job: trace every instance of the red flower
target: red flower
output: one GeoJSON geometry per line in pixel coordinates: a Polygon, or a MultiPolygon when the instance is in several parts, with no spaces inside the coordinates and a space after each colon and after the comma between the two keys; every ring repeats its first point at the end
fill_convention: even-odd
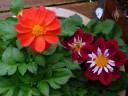
{"type": "Polygon", "coordinates": [[[87,59],[86,65],[87,71],[86,69],[85,75],[88,79],[95,80],[99,79],[102,84],[107,85],[111,83],[112,82],[112,78],[119,78],[121,75],[119,71],[118,66],[120,66],[124,64],[125,64],[126,60],[126,57],[124,53],[118,50],[118,45],[117,41],[113,40],[108,40],[106,43],[103,38],[99,38],[101,39],[97,39],[97,40],[93,46],[89,45],[86,46],[82,48],[81,53],[82,56],[86,59],[87,59]]]}
{"type": "Polygon", "coordinates": [[[78,60],[80,64],[81,63],[84,61],[84,58],[81,57],[81,55],[80,51],[82,47],[88,45],[86,44],[90,44],[93,40],[93,38],[92,34],[88,33],[89,32],[83,33],[84,32],[80,29],[78,29],[73,36],[71,36],[68,40],[64,40],[62,44],[63,47],[67,49],[72,50],[72,52],[71,56],[72,60],[78,60]]]}
{"type": "Polygon", "coordinates": [[[18,16],[18,23],[19,24],[15,25],[15,29],[18,33],[17,37],[23,47],[27,47],[27,46],[31,45],[32,49],[38,52],[42,52],[43,51],[51,45],[49,44],[54,44],[58,43],[59,39],[57,35],[58,34],[60,33],[60,23],[58,19],[56,17],[55,13],[51,11],[46,9],[42,6],[38,8],[37,7],[33,7],[29,9],[26,9],[22,11],[22,16],[18,16]]]}

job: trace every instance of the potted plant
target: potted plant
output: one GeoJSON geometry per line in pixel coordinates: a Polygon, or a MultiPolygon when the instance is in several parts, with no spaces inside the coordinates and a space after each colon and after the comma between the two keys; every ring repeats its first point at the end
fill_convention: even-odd
{"type": "MultiPolygon", "coordinates": [[[[128,78],[127,73],[120,70],[120,69],[126,62],[127,58],[124,52],[126,52],[126,45],[121,38],[122,32],[120,27],[112,20],[99,21],[95,20],[84,19],[85,17],[76,14],[67,18],[58,19],[54,11],[49,10],[50,8],[46,8],[42,6],[29,8],[30,9],[24,9],[21,0],[11,0],[11,11],[16,16],[6,18],[0,21],[0,34],[1,38],[0,45],[1,50],[0,57],[0,94],[3,96],[118,96],[118,92],[125,89],[128,84],[127,80],[128,78]],[[87,20],[88,24],[87,25],[83,24],[83,20],[81,19],[87,20]]],[[[54,10],[57,8],[52,8],[54,10]]]]}

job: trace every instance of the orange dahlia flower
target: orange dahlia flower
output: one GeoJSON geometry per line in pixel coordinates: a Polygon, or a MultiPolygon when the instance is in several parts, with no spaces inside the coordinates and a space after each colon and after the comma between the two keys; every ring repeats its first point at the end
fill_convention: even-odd
{"type": "Polygon", "coordinates": [[[30,45],[34,51],[41,52],[48,48],[51,45],[49,44],[54,44],[58,43],[59,39],[60,38],[56,35],[60,33],[60,25],[59,18],[58,20],[54,12],[46,9],[42,6],[38,8],[36,7],[31,7],[33,8],[23,10],[22,15],[23,16],[18,16],[18,24],[16,24],[14,29],[15,29],[17,33],[18,31],[17,38],[20,42],[20,44],[24,47],[26,47],[30,45]]]}

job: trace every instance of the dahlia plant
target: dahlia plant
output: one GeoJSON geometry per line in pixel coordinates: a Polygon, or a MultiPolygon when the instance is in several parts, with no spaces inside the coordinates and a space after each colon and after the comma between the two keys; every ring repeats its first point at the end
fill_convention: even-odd
{"type": "Polygon", "coordinates": [[[127,56],[126,58],[127,50],[127,46],[121,38],[122,34],[122,30],[114,21],[109,19],[104,21],[91,20],[86,26],[82,24],[82,20],[80,16],[76,15],[71,16],[65,19],[58,19],[55,12],[51,11],[47,9],[43,6],[33,7],[28,9],[24,9],[21,0],[11,0],[10,10],[16,17],[8,17],[3,20],[0,20],[0,82],[0,96],[118,96],[118,92],[127,88],[128,82],[128,77],[126,72],[122,71],[122,67],[126,64],[127,56]]]}

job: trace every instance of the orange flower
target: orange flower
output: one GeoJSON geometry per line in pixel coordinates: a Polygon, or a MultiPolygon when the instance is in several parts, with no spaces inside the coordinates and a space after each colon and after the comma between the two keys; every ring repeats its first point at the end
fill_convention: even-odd
{"type": "Polygon", "coordinates": [[[17,38],[20,42],[23,47],[27,47],[27,46],[31,45],[32,49],[38,52],[41,52],[48,48],[51,45],[49,44],[54,44],[58,43],[59,39],[60,38],[56,35],[60,33],[60,25],[59,18],[58,20],[54,12],[46,9],[42,6],[38,8],[36,7],[31,7],[33,8],[23,10],[22,15],[23,16],[18,16],[18,23],[19,24],[15,25],[15,29],[18,33],[17,38]]]}

